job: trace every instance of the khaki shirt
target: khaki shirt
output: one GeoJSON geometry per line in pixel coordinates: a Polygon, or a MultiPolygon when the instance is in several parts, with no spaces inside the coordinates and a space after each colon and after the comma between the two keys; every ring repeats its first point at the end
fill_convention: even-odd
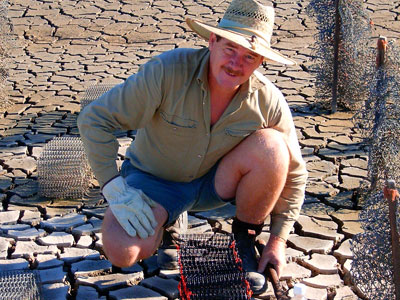
{"type": "Polygon", "coordinates": [[[93,171],[101,186],[118,173],[116,162],[118,147],[118,143],[112,132],[118,129],[129,130],[138,129],[135,139],[125,154],[134,166],[144,171],[168,180],[182,182],[189,182],[207,173],[214,164],[246,137],[258,129],[271,127],[281,132],[287,140],[291,157],[290,169],[285,187],[272,214],[271,233],[286,239],[298,215],[303,201],[307,172],[301,154],[290,110],[281,92],[266,78],[256,71],[247,83],[243,84],[219,120],[211,127],[210,122],[210,94],[207,81],[209,54],[208,48],[203,49],[178,49],[166,52],[152,59],[140,68],[138,72],[84,108],[78,119],[79,130],[93,171]]]}

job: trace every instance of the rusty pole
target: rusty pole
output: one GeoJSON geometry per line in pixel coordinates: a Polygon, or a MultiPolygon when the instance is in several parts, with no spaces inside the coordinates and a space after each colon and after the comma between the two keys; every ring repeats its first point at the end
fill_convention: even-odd
{"type": "Polygon", "coordinates": [[[381,36],[378,38],[377,45],[377,50],[376,65],[377,69],[378,69],[383,66],[384,66],[385,62],[387,46],[388,45],[387,38],[383,36],[381,36]]]}
{"type": "Polygon", "coordinates": [[[400,300],[400,240],[399,233],[397,229],[397,220],[396,214],[399,197],[399,193],[395,186],[395,182],[392,180],[388,180],[384,189],[384,197],[388,200],[389,210],[389,217],[391,232],[392,256],[393,268],[394,274],[395,296],[395,300],[400,300]]]}
{"type": "MultiPolygon", "coordinates": [[[[381,123],[381,120],[385,118],[384,112],[379,108],[385,104],[385,92],[382,92],[385,90],[384,83],[384,71],[386,59],[387,49],[388,43],[386,37],[380,36],[377,41],[376,69],[377,75],[378,75],[377,80],[376,86],[377,94],[376,98],[375,107],[373,133],[373,138],[377,138],[377,130],[381,123]]],[[[371,182],[371,190],[375,191],[378,183],[378,174],[376,173],[372,175],[371,182]]],[[[368,109],[372,109],[369,106],[368,109]]]]}

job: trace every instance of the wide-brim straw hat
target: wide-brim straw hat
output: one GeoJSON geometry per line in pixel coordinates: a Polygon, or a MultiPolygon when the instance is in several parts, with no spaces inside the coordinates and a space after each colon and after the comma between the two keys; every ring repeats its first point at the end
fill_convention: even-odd
{"type": "Polygon", "coordinates": [[[271,48],[271,39],[274,23],[274,9],[272,6],[264,5],[255,0],[233,0],[227,9],[223,17],[220,21],[217,26],[210,25],[195,19],[189,18],[185,19],[189,27],[207,41],[212,33],[227,39],[256,53],[264,57],[266,61],[271,60],[282,64],[291,65],[296,64],[294,61],[281,54],[277,51],[271,48]]]}

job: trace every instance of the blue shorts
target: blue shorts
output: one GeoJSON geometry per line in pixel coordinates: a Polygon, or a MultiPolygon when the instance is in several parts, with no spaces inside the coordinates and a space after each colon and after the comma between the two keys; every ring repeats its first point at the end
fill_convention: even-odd
{"type": "Polygon", "coordinates": [[[165,208],[168,213],[168,220],[166,224],[170,224],[176,220],[180,214],[186,211],[203,211],[221,207],[234,200],[230,199],[225,200],[219,197],[215,190],[215,176],[218,165],[217,163],[208,173],[201,177],[190,182],[176,182],[163,179],[142,171],[133,166],[129,160],[125,160],[122,165],[120,175],[125,178],[127,184],[141,190],[153,200],[165,208]]]}

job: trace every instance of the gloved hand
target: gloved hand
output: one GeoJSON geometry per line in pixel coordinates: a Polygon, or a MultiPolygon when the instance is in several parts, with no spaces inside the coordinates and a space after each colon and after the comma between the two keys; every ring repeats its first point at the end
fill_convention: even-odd
{"type": "Polygon", "coordinates": [[[110,208],[119,223],[129,235],[133,237],[137,234],[140,238],[144,239],[154,234],[154,230],[157,225],[157,222],[152,211],[151,207],[155,207],[156,203],[146,195],[139,189],[136,189],[128,185],[123,177],[119,176],[110,181],[103,187],[102,192],[105,199],[109,202],[110,208]]]}

